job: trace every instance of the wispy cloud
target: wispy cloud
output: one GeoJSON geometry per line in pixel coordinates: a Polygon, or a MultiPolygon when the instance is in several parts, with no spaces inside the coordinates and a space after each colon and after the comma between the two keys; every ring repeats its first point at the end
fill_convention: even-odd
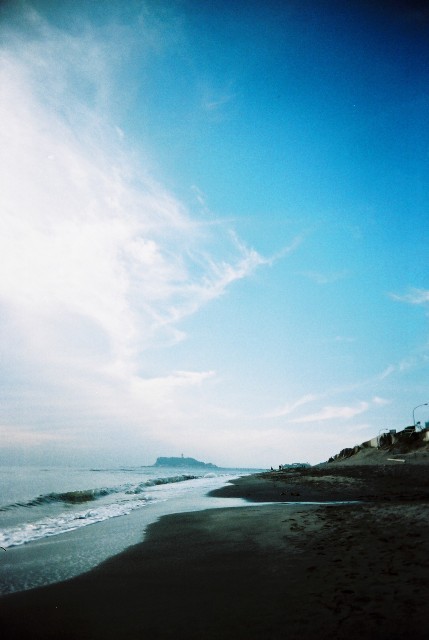
{"type": "Polygon", "coordinates": [[[389,401],[379,397],[375,397],[370,401],[361,401],[353,405],[338,406],[332,405],[326,406],[317,412],[293,419],[291,422],[298,423],[305,423],[322,421],[343,419],[348,420],[368,411],[371,407],[387,405],[389,401]]]}
{"type": "MultiPolygon", "coordinates": [[[[429,360],[428,351],[429,344],[427,342],[416,351],[396,362],[390,364],[379,374],[378,379],[382,381],[390,377],[395,375],[408,373],[421,367],[426,367],[429,360]]],[[[402,294],[390,293],[389,296],[392,300],[403,303],[422,307],[429,314],[429,290],[418,288],[412,288],[406,293],[402,294]]]]}
{"type": "Polygon", "coordinates": [[[216,111],[223,107],[231,101],[235,96],[228,94],[220,95],[219,97],[211,99],[207,97],[203,102],[204,108],[208,111],[216,111]]]}
{"type": "Polygon", "coordinates": [[[391,293],[390,296],[394,300],[407,303],[414,305],[424,305],[429,304],[429,290],[413,288],[407,294],[401,295],[391,293]]]}
{"type": "Polygon", "coordinates": [[[299,423],[303,423],[336,419],[350,419],[368,410],[370,406],[368,402],[363,401],[353,406],[329,406],[323,407],[320,411],[292,420],[292,422],[299,423]]]}
{"type": "Polygon", "coordinates": [[[232,87],[232,83],[229,83],[225,89],[217,89],[213,87],[204,87],[201,102],[203,111],[206,113],[211,122],[220,122],[224,121],[233,105],[236,97],[232,87]]]}
{"type": "Polygon", "coordinates": [[[259,266],[269,263],[255,249],[247,247],[222,221],[210,225],[193,216],[181,202],[151,176],[145,156],[128,147],[126,137],[106,115],[106,94],[112,90],[107,46],[86,30],[81,40],[55,31],[30,11],[29,20],[39,37],[25,41],[11,34],[1,53],[1,133],[2,139],[3,207],[0,232],[0,298],[5,366],[16,373],[15,394],[25,378],[26,389],[46,401],[55,386],[62,388],[63,406],[84,406],[104,416],[101,406],[121,415],[126,405],[129,417],[174,389],[193,388],[213,376],[213,372],[180,371],[154,377],[145,372],[145,350],[166,346],[185,338],[179,322],[225,292],[235,282],[251,275],[259,266]],[[82,50],[88,53],[82,65],[82,50]]]}
{"type": "MultiPolygon", "coordinates": [[[[198,309],[202,304],[222,294],[231,283],[246,276],[265,261],[256,251],[246,247],[219,224],[215,234],[192,217],[184,206],[145,173],[144,168],[127,155],[127,149],[114,139],[108,123],[99,119],[99,125],[110,142],[85,130],[68,127],[58,112],[47,109],[28,86],[29,65],[6,55],[3,60],[4,89],[2,96],[4,103],[3,133],[7,155],[3,169],[6,174],[5,215],[2,221],[2,252],[5,268],[2,273],[1,290],[5,298],[37,308],[52,308],[53,303],[89,318],[105,331],[114,343],[135,341],[142,319],[147,334],[198,309]]],[[[50,85],[45,82],[44,89],[49,93],[50,85]]]]}
{"type": "Polygon", "coordinates": [[[387,399],[377,396],[376,396],[372,399],[372,403],[376,406],[385,406],[391,403],[391,401],[387,399]]]}
{"type": "Polygon", "coordinates": [[[417,359],[415,358],[407,358],[398,363],[387,366],[385,370],[379,376],[380,380],[384,380],[393,374],[405,372],[411,369],[416,365],[417,359]]]}
{"type": "Polygon", "coordinates": [[[298,408],[305,405],[314,402],[322,396],[315,394],[306,394],[294,402],[286,404],[279,408],[265,414],[263,417],[270,418],[275,418],[282,417],[288,415],[292,413],[298,408]]]}
{"type": "Polygon", "coordinates": [[[287,255],[293,252],[303,243],[304,239],[303,235],[298,235],[293,238],[291,242],[273,255],[268,261],[269,264],[273,264],[277,260],[281,259],[287,255]]]}
{"type": "Polygon", "coordinates": [[[198,186],[192,184],[191,189],[198,204],[202,213],[206,215],[211,213],[207,203],[206,195],[203,192],[198,186]]]}

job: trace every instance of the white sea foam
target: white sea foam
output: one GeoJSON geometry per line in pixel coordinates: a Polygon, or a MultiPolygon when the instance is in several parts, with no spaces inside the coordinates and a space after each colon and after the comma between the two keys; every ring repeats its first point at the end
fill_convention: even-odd
{"type": "Polygon", "coordinates": [[[16,546],[39,540],[39,539],[62,534],[83,527],[112,518],[129,514],[132,511],[144,507],[152,499],[146,495],[136,500],[130,500],[97,507],[85,510],[68,513],[61,513],[59,516],[43,518],[34,522],[21,524],[21,525],[4,529],[0,531],[0,546],[7,548],[16,546]]]}
{"type": "Polygon", "coordinates": [[[0,530],[0,545],[6,549],[34,542],[46,538],[66,533],[100,522],[128,514],[151,503],[173,499],[197,488],[210,490],[214,483],[219,485],[219,478],[231,475],[221,470],[198,477],[190,473],[171,474],[171,468],[164,471],[165,475],[152,468],[136,468],[99,472],[91,471],[92,476],[85,472],[80,479],[79,474],[70,478],[70,482],[65,487],[57,474],[51,476],[52,488],[57,486],[60,490],[41,493],[37,496],[23,498],[23,494],[14,502],[5,503],[0,508],[3,526],[0,530]],[[103,487],[98,484],[100,479],[107,482],[103,487]],[[94,483],[92,488],[87,488],[90,482],[94,483]],[[83,482],[87,482],[86,488],[83,482]]]}
{"type": "Polygon", "coordinates": [[[201,477],[194,477],[195,469],[136,467],[109,469],[96,469],[0,467],[1,520],[0,543],[8,552],[1,551],[0,594],[5,594],[40,586],[67,579],[87,571],[106,559],[141,541],[147,526],[163,515],[222,506],[232,507],[241,504],[240,500],[207,497],[207,492],[250,470],[215,469],[201,477]]]}

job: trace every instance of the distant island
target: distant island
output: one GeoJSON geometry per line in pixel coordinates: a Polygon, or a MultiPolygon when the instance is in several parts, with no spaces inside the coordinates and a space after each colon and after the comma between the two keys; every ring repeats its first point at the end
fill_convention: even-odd
{"type": "Polygon", "coordinates": [[[152,466],[157,467],[190,467],[209,468],[214,469],[219,467],[211,463],[206,463],[195,459],[190,457],[183,457],[183,455],[180,457],[158,457],[155,464],[152,466]]]}

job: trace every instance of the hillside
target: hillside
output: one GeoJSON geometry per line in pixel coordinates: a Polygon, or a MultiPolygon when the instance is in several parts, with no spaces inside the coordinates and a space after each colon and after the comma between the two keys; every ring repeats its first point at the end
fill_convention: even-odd
{"type": "Polygon", "coordinates": [[[323,464],[357,465],[368,464],[390,464],[397,465],[402,463],[415,464],[429,463],[429,448],[428,431],[425,430],[412,432],[405,430],[395,434],[385,433],[374,439],[351,448],[344,449],[323,464]]]}
{"type": "Polygon", "coordinates": [[[218,467],[211,463],[206,463],[195,459],[190,457],[182,457],[158,457],[154,466],[157,467],[170,467],[187,468],[191,467],[196,468],[209,468],[213,469],[218,467]]]}

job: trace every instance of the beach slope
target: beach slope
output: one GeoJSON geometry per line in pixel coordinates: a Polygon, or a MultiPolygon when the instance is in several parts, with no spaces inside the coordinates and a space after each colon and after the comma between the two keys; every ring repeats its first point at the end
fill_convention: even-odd
{"type": "Polygon", "coordinates": [[[7,640],[49,638],[91,640],[118,638],[130,640],[147,638],[212,639],[336,638],[423,638],[427,636],[427,617],[425,606],[429,593],[427,564],[429,504],[420,472],[416,472],[417,493],[406,474],[390,492],[389,482],[381,482],[373,491],[373,499],[364,503],[307,505],[284,504],[289,492],[314,491],[314,485],[325,482],[325,498],[331,500],[333,486],[337,496],[347,477],[351,486],[360,483],[359,490],[371,485],[374,469],[366,480],[340,474],[344,471],[328,469],[324,478],[305,474],[273,479],[272,474],[244,478],[232,486],[247,494],[247,499],[261,500],[267,489],[273,503],[168,516],[151,526],[144,542],[111,559],[89,573],[64,583],[4,597],[0,601],[0,631],[7,640]],[[383,483],[387,493],[380,494],[383,483]]]}

